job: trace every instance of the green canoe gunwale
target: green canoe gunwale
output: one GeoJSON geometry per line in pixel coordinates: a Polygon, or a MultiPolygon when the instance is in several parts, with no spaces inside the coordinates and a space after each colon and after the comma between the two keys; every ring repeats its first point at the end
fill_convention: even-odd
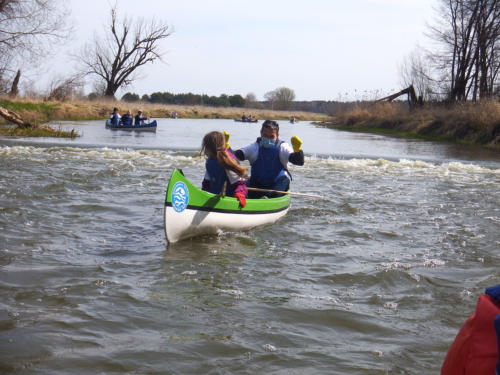
{"type": "Polygon", "coordinates": [[[172,207],[171,195],[173,187],[177,182],[182,181],[188,187],[189,193],[189,201],[186,209],[202,211],[206,211],[223,213],[242,214],[262,214],[279,212],[288,209],[290,204],[290,195],[285,195],[281,197],[265,199],[246,199],[247,203],[245,207],[241,207],[238,200],[232,197],[224,197],[201,190],[191,183],[183,174],[180,170],[174,168],[166,192],[165,206],[172,207]]]}

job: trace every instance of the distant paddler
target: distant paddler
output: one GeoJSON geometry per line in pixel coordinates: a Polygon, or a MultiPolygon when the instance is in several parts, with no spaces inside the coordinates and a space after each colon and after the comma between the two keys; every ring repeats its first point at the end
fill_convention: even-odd
{"type": "Polygon", "coordinates": [[[120,123],[121,117],[118,111],[118,109],[119,108],[115,107],[110,115],[110,120],[113,125],[119,125],[120,123]]]}
{"type": "Polygon", "coordinates": [[[301,148],[302,142],[299,137],[295,136],[291,138],[292,147],[286,142],[279,139],[279,125],[276,121],[266,120],[262,125],[260,133],[261,135],[255,142],[245,147],[234,152],[235,156],[241,161],[248,160],[251,166],[251,176],[247,183],[248,187],[270,190],[274,190],[275,192],[253,191],[249,191],[249,198],[259,198],[264,196],[271,197],[276,197],[284,195],[276,191],[288,191],[290,186],[291,177],[287,168],[288,162],[301,166],[304,164],[304,154],[301,148]]]}
{"type": "Polygon", "coordinates": [[[134,125],[140,125],[144,124],[145,121],[150,120],[147,117],[143,116],[143,114],[142,110],[138,110],[138,112],[136,116],[135,115],[135,120],[134,125]]]}
{"type": "Polygon", "coordinates": [[[122,116],[121,121],[121,125],[127,127],[129,127],[133,125],[133,120],[132,113],[129,109],[127,112],[127,113],[122,116]]]}

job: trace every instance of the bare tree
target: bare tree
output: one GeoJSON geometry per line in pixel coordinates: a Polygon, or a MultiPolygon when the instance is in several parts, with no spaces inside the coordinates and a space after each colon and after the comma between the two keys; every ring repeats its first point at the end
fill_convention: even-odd
{"type": "Polygon", "coordinates": [[[245,106],[248,108],[254,108],[255,104],[257,101],[257,99],[255,93],[251,92],[250,92],[246,95],[245,100],[245,106]]]}
{"type": "MultiPolygon", "coordinates": [[[[54,42],[59,41],[67,37],[70,30],[67,26],[66,20],[68,13],[65,2],[61,0],[33,0],[29,1],[15,0],[0,0],[0,74],[9,86],[7,77],[16,77],[19,83],[21,67],[45,57],[52,49],[54,42]]],[[[9,90],[12,94],[16,93],[16,85],[9,90]]],[[[5,87],[1,91],[9,91],[5,87]]]]}
{"type": "Polygon", "coordinates": [[[417,92],[417,95],[422,96],[423,100],[427,101],[430,100],[435,90],[434,87],[435,83],[432,77],[432,73],[425,56],[421,48],[417,47],[415,50],[405,57],[399,68],[400,77],[402,86],[405,87],[413,86],[417,92]]]}
{"type": "Polygon", "coordinates": [[[77,96],[81,96],[82,94],[84,83],[81,75],[76,74],[72,76],[65,78],[58,77],[53,79],[49,86],[48,93],[45,99],[48,100],[67,101],[65,100],[71,99],[77,96]]]}
{"type": "Polygon", "coordinates": [[[0,0],[0,49],[10,51],[14,50],[18,53],[40,55],[46,53],[46,49],[49,44],[54,41],[67,36],[67,30],[65,21],[67,14],[67,10],[59,0],[34,0],[30,1],[12,0],[0,0]]]}
{"type": "Polygon", "coordinates": [[[141,18],[134,23],[127,16],[122,20],[118,20],[116,5],[111,10],[110,22],[107,26],[107,34],[101,38],[97,36],[91,44],[87,44],[79,57],[83,64],[85,73],[96,76],[98,81],[103,82],[106,87],[104,92],[106,96],[113,97],[119,88],[127,86],[137,78],[137,69],[144,65],[162,59],[162,53],[160,49],[160,42],[171,35],[170,27],[163,23],[154,19],[147,21],[141,18]]]}
{"type": "Polygon", "coordinates": [[[477,0],[481,5],[476,26],[477,30],[476,47],[478,51],[475,63],[475,73],[473,98],[480,97],[480,98],[491,97],[495,91],[495,86],[498,86],[498,74],[500,67],[499,52],[500,54],[500,2],[497,0],[477,0]]]}
{"type": "Polygon", "coordinates": [[[446,73],[447,92],[450,100],[455,101],[475,100],[492,96],[498,86],[500,35],[500,0],[440,0],[440,23],[431,28],[432,37],[440,43],[444,50],[434,53],[433,60],[438,63],[437,68],[446,73]]]}
{"type": "MultiPolygon", "coordinates": [[[[0,84],[4,87],[0,87],[0,92],[8,92],[9,75],[15,74],[14,82],[10,86],[10,95],[17,95],[21,72],[20,67],[26,64],[42,58],[48,54],[55,41],[65,38],[70,30],[66,26],[67,13],[63,0],[0,0],[0,84]]],[[[0,106],[0,115],[9,121],[17,124],[21,127],[37,127],[37,124],[25,121],[15,113],[0,106]]]]}
{"type": "Polygon", "coordinates": [[[265,99],[270,102],[272,109],[287,110],[291,108],[295,99],[295,94],[293,90],[289,88],[285,87],[280,87],[276,89],[266,93],[264,96],[265,99]]]}

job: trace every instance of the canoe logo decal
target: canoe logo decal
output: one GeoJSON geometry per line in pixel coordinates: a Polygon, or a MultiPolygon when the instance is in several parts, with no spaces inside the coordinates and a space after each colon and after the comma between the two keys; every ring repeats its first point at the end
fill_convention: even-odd
{"type": "Polygon", "coordinates": [[[174,186],[171,194],[172,206],[176,212],[180,212],[184,211],[187,207],[189,200],[189,192],[187,187],[185,183],[179,180],[174,186]]]}

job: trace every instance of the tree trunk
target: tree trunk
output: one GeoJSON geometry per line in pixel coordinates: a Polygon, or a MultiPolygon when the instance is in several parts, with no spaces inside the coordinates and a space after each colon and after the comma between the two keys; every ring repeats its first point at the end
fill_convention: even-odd
{"type": "Polygon", "coordinates": [[[114,87],[116,86],[109,82],[108,81],[107,86],[104,95],[109,98],[111,99],[115,99],[115,96],[114,96],[118,88],[119,87],[114,87]]]}
{"type": "Polygon", "coordinates": [[[16,97],[18,94],[18,86],[21,74],[21,70],[19,69],[13,81],[9,95],[11,97],[16,97]]]}

